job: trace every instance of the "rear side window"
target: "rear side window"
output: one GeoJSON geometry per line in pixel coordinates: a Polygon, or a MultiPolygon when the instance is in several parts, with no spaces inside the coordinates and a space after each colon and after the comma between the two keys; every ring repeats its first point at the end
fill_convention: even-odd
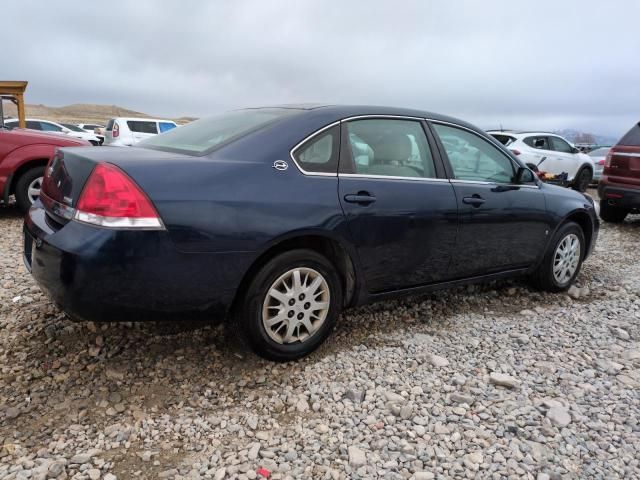
{"type": "Polygon", "coordinates": [[[41,123],[37,121],[26,121],[26,128],[31,129],[38,130],[42,130],[41,125],[41,123]]]}
{"type": "Polygon", "coordinates": [[[305,172],[316,173],[326,173],[337,174],[340,139],[340,131],[338,126],[335,126],[313,137],[295,150],[294,157],[299,165],[305,172]]]}
{"type": "Polygon", "coordinates": [[[115,123],[115,119],[110,119],[107,124],[106,129],[108,131],[112,131],[114,123],[115,123]]]}
{"type": "Polygon", "coordinates": [[[524,143],[533,148],[545,150],[551,150],[547,137],[528,137],[523,140],[524,143]]]}
{"type": "Polygon", "coordinates": [[[46,122],[39,122],[42,130],[47,131],[53,131],[58,132],[62,131],[62,128],[56,125],[46,122]]]}
{"type": "Polygon", "coordinates": [[[626,133],[618,143],[618,144],[622,145],[631,146],[640,146],[640,122],[639,124],[634,125],[630,131],[626,133]]]}
{"type": "Polygon", "coordinates": [[[158,133],[157,126],[156,122],[150,121],[136,121],[130,120],[126,122],[130,130],[133,132],[139,133],[156,134],[158,133]]]}
{"type": "Polygon", "coordinates": [[[348,138],[354,173],[369,176],[436,178],[436,173],[434,163],[424,130],[420,122],[408,120],[384,119],[351,120],[347,125],[348,138]]]}

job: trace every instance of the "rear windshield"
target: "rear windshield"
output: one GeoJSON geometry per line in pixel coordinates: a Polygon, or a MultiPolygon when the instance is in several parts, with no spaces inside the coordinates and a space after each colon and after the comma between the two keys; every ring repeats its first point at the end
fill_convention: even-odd
{"type": "Polygon", "coordinates": [[[136,145],[140,147],[187,154],[192,155],[203,155],[223,146],[267,125],[278,120],[299,112],[294,109],[274,109],[251,109],[232,111],[195,121],[152,138],[146,139],[136,145]]]}
{"type": "Polygon", "coordinates": [[[507,146],[512,143],[513,143],[515,139],[516,138],[511,136],[502,134],[498,134],[492,133],[491,136],[492,136],[502,144],[505,146],[507,146]]]}
{"type": "Polygon", "coordinates": [[[626,133],[618,143],[618,144],[622,145],[631,146],[640,146],[640,121],[638,124],[634,125],[630,131],[626,133]]]}

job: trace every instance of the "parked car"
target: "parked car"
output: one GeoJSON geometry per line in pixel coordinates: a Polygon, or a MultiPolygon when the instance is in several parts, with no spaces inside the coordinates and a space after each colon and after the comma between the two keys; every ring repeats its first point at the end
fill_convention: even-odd
{"type": "MultiPolygon", "coordinates": [[[[100,144],[99,140],[96,135],[85,131],[73,125],[66,126],[49,120],[31,119],[27,118],[26,121],[26,128],[28,129],[44,131],[51,133],[64,134],[75,138],[79,138],[87,141],[96,146],[100,144]]],[[[5,125],[10,128],[16,128],[18,125],[18,119],[12,119],[10,120],[5,120],[5,125]]]]}
{"type": "Polygon", "coordinates": [[[46,133],[16,128],[12,129],[0,127],[0,193],[5,204],[9,201],[9,196],[14,195],[19,209],[24,212],[38,199],[46,164],[52,157],[56,148],[74,146],[89,146],[89,142],[64,135],[46,133]]]}
{"type": "Polygon", "coordinates": [[[274,360],[292,360],[312,352],[329,334],[342,308],[466,283],[522,275],[530,276],[536,285],[551,292],[567,290],[596,243],[599,223],[590,196],[543,183],[501,144],[477,128],[459,120],[417,110],[348,106],[287,107],[239,110],[196,121],[125,150],[105,147],[60,150],[47,169],[41,200],[25,218],[24,252],[26,265],[42,288],[72,317],[96,321],[204,318],[225,318],[257,354],[274,360]]]}
{"type": "Polygon", "coordinates": [[[618,142],[615,146],[611,148],[606,158],[602,175],[599,183],[598,190],[600,201],[600,217],[607,222],[622,223],[629,213],[640,213],[640,122],[632,127],[618,142]]]}
{"type": "Polygon", "coordinates": [[[540,132],[488,131],[488,133],[499,141],[516,155],[526,164],[534,165],[538,170],[547,172],[554,175],[560,175],[566,172],[569,185],[577,191],[585,192],[592,180],[594,172],[594,164],[589,155],[582,153],[561,136],[552,133],[540,132]]]}
{"type": "Polygon", "coordinates": [[[109,120],[106,127],[105,134],[105,145],[118,146],[129,146],[134,145],[140,141],[170,130],[178,126],[175,122],[168,120],[137,118],[124,118],[120,117],[109,120]]]}
{"type": "Polygon", "coordinates": [[[95,124],[87,124],[81,123],[76,126],[87,132],[95,134],[99,140],[101,145],[103,144],[105,136],[105,128],[103,125],[95,124]]]}
{"type": "Polygon", "coordinates": [[[602,146],[590,151],[589,156],[591,157],[594,164],[594,172],[592,182],[599,182],[604,168],[606,157],[609,152],[611,148],[610,146],[602,146]]]}

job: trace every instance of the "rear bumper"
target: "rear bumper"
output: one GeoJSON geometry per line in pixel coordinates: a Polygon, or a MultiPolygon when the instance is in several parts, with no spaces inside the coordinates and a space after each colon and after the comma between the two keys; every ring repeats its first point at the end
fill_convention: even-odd
{"type": "Polygon", "coordinates": [[[640,208],[640,188],[636,188],[615,184],[608,183],[603,178],[598,187],[598,195],[601,200],[606,201],[611,205],[622,208],[636,209],[640,208]]]}
{"type": "Polygon", "coordinates": [[[250,261],[244,253],[186,254],[175,249],[166,231],[128,231],[99,228],[72,221],[60,228],[53,225],[38,202],[29,212],[25,219],[24,232],[24,259],[26,265],[41,288],[73,318],[96,321],[130,321],[195,319],[220,320],[226,315],[241,279],[242,266],[250,261]]]}

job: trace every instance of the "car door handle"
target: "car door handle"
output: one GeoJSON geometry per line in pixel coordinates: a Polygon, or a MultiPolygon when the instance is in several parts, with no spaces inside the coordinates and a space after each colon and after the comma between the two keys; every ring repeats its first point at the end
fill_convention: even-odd
{"type": "Polygon", "coordinates": [[[476,208],[481,206],[481,205],[485,203],[485,200],[477,194],[472,195],[474,196],[468,197],[464,197],[463,199],[463,203],[471,205],[476,208]]]}
{"type": "Polygon", "coordinates": [[[356,203],[366,205],[372,203],[376,201],[376,197],[372,195],[367,192],[359,192],[356,194],[347,194],[344,196],[344,200],[349,203],[356,203]]]}

